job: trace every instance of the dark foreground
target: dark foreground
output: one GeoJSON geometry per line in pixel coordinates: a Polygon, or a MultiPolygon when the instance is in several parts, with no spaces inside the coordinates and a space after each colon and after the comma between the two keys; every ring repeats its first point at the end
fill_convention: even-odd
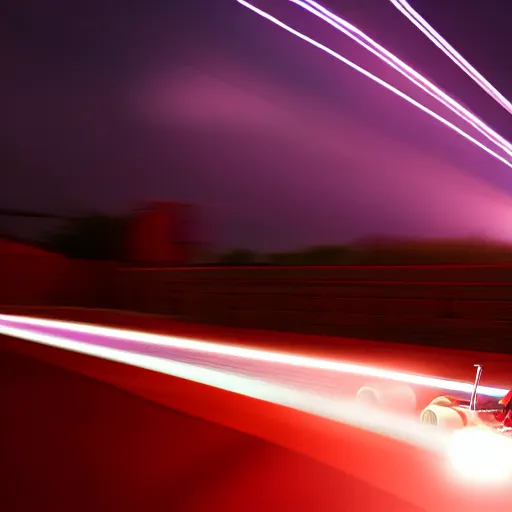
{"type": "Polygon", "coordinates": [[[1,413],[0,450],[4,475],[0,490],[2,511],[171,511],[255,511],[260,510],[329,511],[338,510],[349,511],[410,512],[419,510],[387,494],[314,460],[240,432],[182,414],[95,380],[4,350],[0,355],[1,413]]]}

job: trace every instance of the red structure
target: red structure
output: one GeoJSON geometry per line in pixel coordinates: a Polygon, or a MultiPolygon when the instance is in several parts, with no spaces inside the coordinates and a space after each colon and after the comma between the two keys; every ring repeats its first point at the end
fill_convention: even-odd
{"type": "Polygon", "coordinates": [[[140,207],[133,212],[128,231],[128,260],[133,263],[141,265],[160,266],[180,266],[190,264],[195,258],[197,254],[198,244],[195,238],[196,234],[197,212],[194,206],[186,203],[168,202],[151,202],[140,207]]]}

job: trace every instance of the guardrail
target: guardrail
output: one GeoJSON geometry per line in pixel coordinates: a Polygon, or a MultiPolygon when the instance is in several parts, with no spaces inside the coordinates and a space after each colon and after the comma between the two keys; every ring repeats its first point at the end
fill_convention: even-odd
{"type": "Polygon", "coordinates": [[[300,267],[148,269],[122,269],[113,264],[33,258],[0,258],[0,305],[57,305],[112,308],[168,315],[191,321],[231,326],[409,342],[491,351],[512,352],[512,266],[450,267],[300,267]]]}
{"type": "Polygon", "coordinates": [[[177,316],[185,320],[242,327],[410,342],[489,351],[512,351],[512,282],[453,281],[422,282],[392,281],[348,281],[321,279],[250,279],[234,272],[230,280],[225,271],[204,270],[215,278],[205,278],[203,272],[196,272],[193,279],[191,270],[185,278],[183,272],[161,270],[152,272],[131,270],[118,273],[114,290],[114,303],[116,308],[177,316]]]}

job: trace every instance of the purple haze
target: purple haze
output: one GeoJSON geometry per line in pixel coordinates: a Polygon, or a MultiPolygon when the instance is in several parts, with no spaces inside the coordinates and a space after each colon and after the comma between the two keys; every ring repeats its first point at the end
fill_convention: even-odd
{"type": "MultiPolygon", "coordinates": [[[[53,0],[52,20],[2,34],[10,49],[5,51],[4,68],[12,79],[1,84],[5,117],[2,135],[6,173],[0,188],[0,205],[65,212],[88,207],[120,213],[140,199],[175,199],[198,202],[205,210],[211,239],[224,246],[247,246],[259,249],[284,249],[299,245],[340,242],[366,235],[455,236],[479,235],[512,240],[512,175],[509,169],[446,128],[368,80],[230,1],[223,8],[195,0],[180,8],[150,0],[142,12],[132,1],[117,10],[95,0],[85,5],[53,0]]],[[[404,50],[414,43],[418,61],[407,61],[437,82],[439,67],[429,41],[387,2],[393,37],[403,33],[404,50]]],[[[389,73],[364,51],[350,46],[333,28],[331,34],[318,21],[327,43],[338,44],[354,60],[377,74],[389,73]]],[[[472,81],[457,71],[444,73],[461,91],[472,81]]],[[[24,19],[21,7],[31,5],[41,20],[46,11],[36,3],[22,0],[17,17],[24,19]]],[[[380,26],[382,17],[372,22],[370,9],[367,22],[349,19],[361,28],[380,26]]],[[[480,115],[490,98],[481,90],[482,101],[469,106],[480,115]]],[[[388,33],[369,33],[385,46],[388,33]]],[[[306,13],[296,22],[307,24],[312,17],[306,13]]]]}

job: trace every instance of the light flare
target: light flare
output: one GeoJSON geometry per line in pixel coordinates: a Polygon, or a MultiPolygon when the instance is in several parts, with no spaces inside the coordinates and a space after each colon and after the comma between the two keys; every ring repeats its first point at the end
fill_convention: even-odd
{"type": "Polygon", "coordinates": [[[409,66],[359,29],[344,19],[338,16],[313,0],[288,0],[318,17],[355,41],[401,74],[425,92],[436,99],[472,126],[509,155],[512,156],[512,144],[496,132],[475,115],[414,69],[409,66]]]}
{"type": "Polygon", "coordinates": [[[352,68],[380,85],[437,120],[480,148],[512,169],[512,162],[511,162],[482,143],[446,119],[397,88],[358,65],[326,46],[298,31],[271,15],[244,0],[236,0],[240,4],[273,23],[328,54],[352,68]]]}
{"type": "Polygon", "coordinates": [[[475,427],[467,428],[454,432],[448,450],[448,458],[453,468],[461,477],[481,483],[499,483],[512,479],[512,440],[487,428],[475,427]]]}
{"type": "MultiPolygon", "coordinates": [[[[218,355],[235,357],[312,369],[330,371],[398,382],[457,392],[471,393],[473,389],[473,384],[428,376],[414,374],[337,361],[264,350],[255,349],[197,340],[188,338],[166,335],[160,335],[143,332],[79,323],[20,316],[0,315],[0,321],[9,324],[39,327],[46,327],[58,330],[64,330],[104,337],[187,350],[218,355]]],[[[479,386],[479,394],[499,398],[502,398],[509,390],[483,386],[479,386]]],[[[9,326],[0,326],[0,332],[9,326]]]]}
{"type": "Polygon", "coordinates": [[[459,53],[416,11],[410,5],[406,0],[390,0],[393,5],[456,64],[460,68],[482,88],[485,92],[510,113],[512,114],[512,103],[502,94],[459,53]]]}

